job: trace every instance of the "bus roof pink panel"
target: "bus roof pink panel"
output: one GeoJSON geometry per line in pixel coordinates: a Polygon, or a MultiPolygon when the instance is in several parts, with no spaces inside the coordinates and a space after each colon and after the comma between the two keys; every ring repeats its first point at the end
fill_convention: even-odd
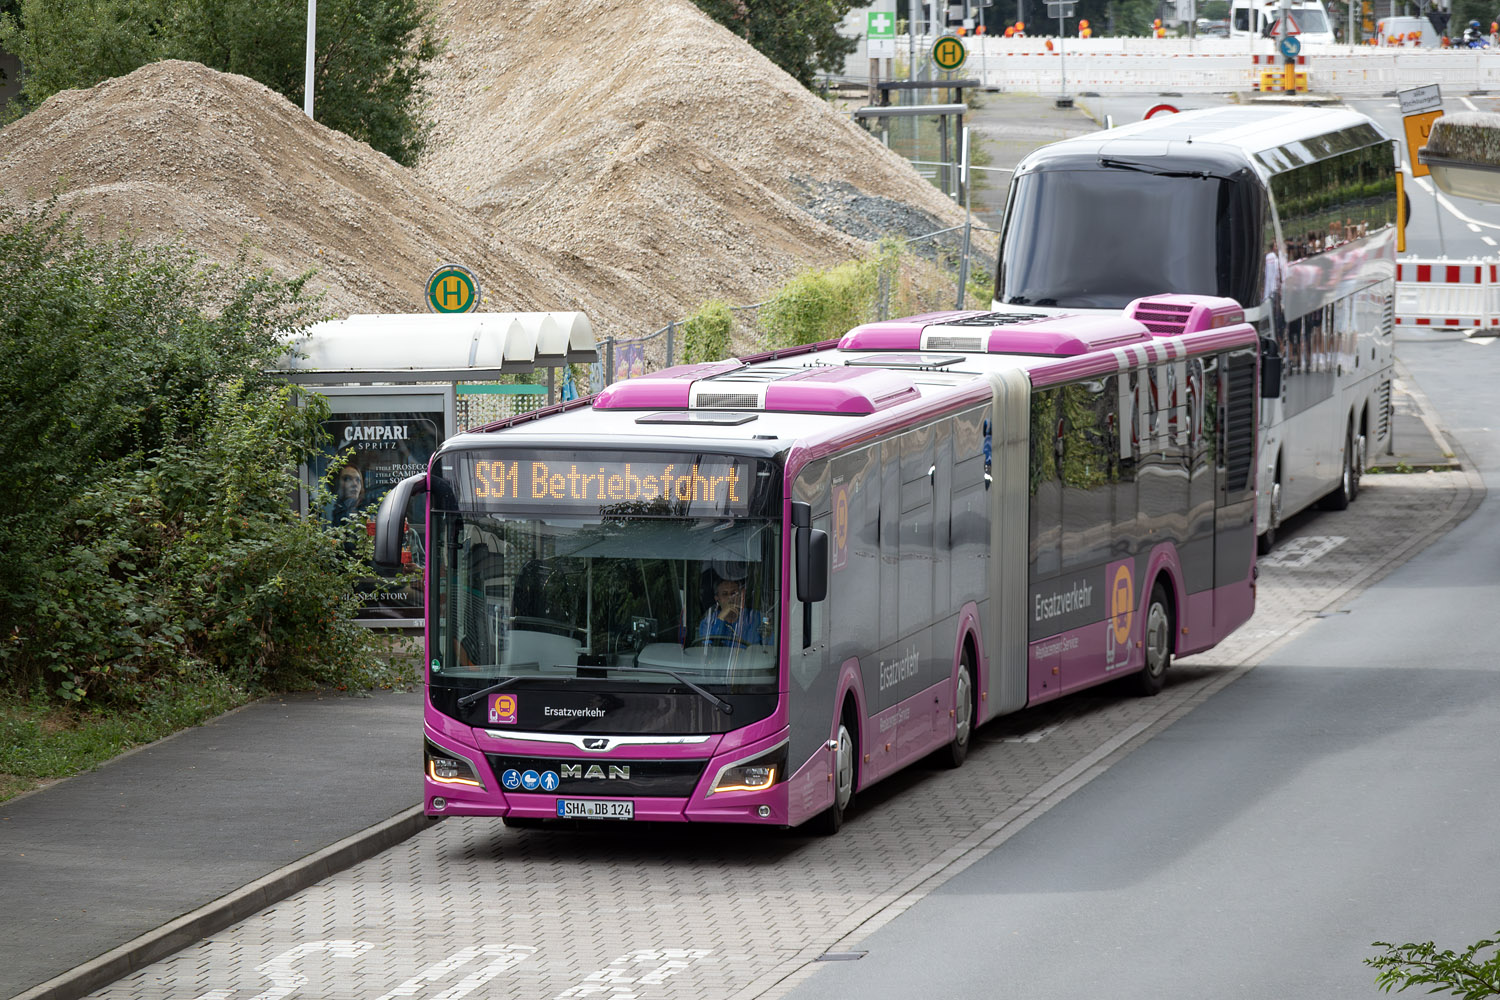
{"type": "Polygon", "coordinates": [[[1237,301],[1229,298],[1198,295],[1164,294],[1137,299],[1126,307],[1125,314],[1142,322],[1156,336],[1174,336],[1223,327],[1244,322],[1243,310],[1237,301]]]}
{"type": "Polygon", "coordinates": [[[1151,341],[1150,331],[1141,322],[1118,315],[1071,315],[995,329],[990,334],[987,347],[989,353],[1071,356],[1151,341]]]}
{"type": "Polygon", "coordinates": [[[975,310],[964,310],[927,313],[899,319],[860,325],[844,335],[839,342],[839,348],[845,350],[920,350],[922,334],[926,327],[972,316],[984,314],[975,310]]]}
{"type": "Polygon", "coordinates": [[[871,413],[920,397],[920,393],[910,378],[903,373],[885,370],[836,367],[818,367],[770,382],[766,389],[765,406],[766,411],[825,413],[858,415],[871,413]]]}
{"type": "Polygon", "coordinates": [[[651,375],[614,383],[604,389],[596,396],[593,406],[597,409],[688,409],[692,384],[696,381],[744,368],[743,363],[735,359],[731,360],[674,366],[651,375]]]}

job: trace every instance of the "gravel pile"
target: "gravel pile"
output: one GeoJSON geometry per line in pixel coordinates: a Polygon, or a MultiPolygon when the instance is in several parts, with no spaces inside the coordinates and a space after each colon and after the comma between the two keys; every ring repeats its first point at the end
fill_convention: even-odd
{"type": "Polygon", "coordinates": [[[507,291],[507,308],[572,308],[572,288],[544,254],[493,236],[473,215],[429,188],[405,168],[360,142],[310,121],[296,106],[257,82],[187,62],[165,60],[86,90],[61,92],[0,132],[0,195],[16,207],[58,194],[58,204],[87,229],[111,240],[124,233],[141,242],[186,246],[210,261],[232,261],[244,246],[278,274],[290,277],[316,267],[315,287],[325,291],[332,312],[421,311],[425,279],[442,259],[462,259],[507,291]]]}

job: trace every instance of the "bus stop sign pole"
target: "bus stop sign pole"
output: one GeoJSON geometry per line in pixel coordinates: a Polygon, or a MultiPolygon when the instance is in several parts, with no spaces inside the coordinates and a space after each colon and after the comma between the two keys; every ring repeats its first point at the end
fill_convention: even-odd
{"type": "Polygon", "coordinates": [[[1075,0],[1047,0],[1048,13],[1058,19],[1058,41],[1060,61],[1061,89],[1060,95],[1055,104],[1060,108],[1072,108],[1073,100],[1067,95],[1065,63],[1065,20],[1074,16],[1075,0]]]}

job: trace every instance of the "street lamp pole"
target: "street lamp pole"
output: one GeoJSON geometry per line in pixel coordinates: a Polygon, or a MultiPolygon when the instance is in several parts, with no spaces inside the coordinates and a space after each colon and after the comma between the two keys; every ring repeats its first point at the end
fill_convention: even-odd
{"type": "Polygon", "coordinates": [[[316,0],[308,0],[304,92],[304,110],[309,119],[313,118],[315,41],[316,31],[316,0]]]}

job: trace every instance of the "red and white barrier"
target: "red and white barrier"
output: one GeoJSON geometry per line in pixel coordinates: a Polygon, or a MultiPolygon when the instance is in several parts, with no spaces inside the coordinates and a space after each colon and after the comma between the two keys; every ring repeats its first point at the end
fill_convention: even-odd
{"type": "Polygon", "coordinates": [[[1444,259],[1404,258],[1397,263],[1395,322],[1398,326],[1429,326],[1462,329],[1486,329],[1500,325],[1500,265],[1489,260],[1473,259],[1457,262],[1444,259]]]}

